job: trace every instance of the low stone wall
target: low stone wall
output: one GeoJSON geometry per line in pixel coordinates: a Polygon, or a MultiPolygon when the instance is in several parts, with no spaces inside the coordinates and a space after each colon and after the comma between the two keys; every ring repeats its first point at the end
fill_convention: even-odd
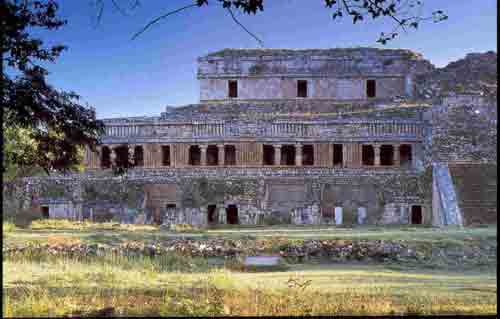
{"type": "Polygon", "coordinates": [[[83,257],[102,256],[110,254],[115,254],[127,256],[158,256],[168,254],[177,254],[196,257],[216,257],[227,258],[243,256],[278,255],[290,262],[299,262],[312,258],[319,258],[337,262],[350,261],[417,261],[424,262],[440,258],[446,262],[461,263],[471,260],[475,260],[479,263],[482,258],[496,259],[496,245],[491,242],[469,238],[470,244],[455,246],[447,246],[432,244],[407,243],[400,241],[370,240],[307,240],[292,243],[286,240],[274,242],[270,247],[270,241],[261,241],[253,239],[230,240],[222,239],[195,240],[185,239],[174,239],[157,242],[137,242],[131,241],[116,245],[75,243],[71,244],[47,244],[17,245],[3,246],[3,254],[4,258],[18,255],[27,254],[31,256],[44,255],[83,257]]]}

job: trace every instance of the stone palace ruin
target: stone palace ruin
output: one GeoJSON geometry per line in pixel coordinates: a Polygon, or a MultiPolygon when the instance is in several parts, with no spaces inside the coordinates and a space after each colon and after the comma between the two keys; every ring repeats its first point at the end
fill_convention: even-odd
{"type": "MultiPolygon", "coordinates": [[[[85,150],[85,173],[25,179],[25,204],[46,217],[117,221],[125,223],[188,224],[203,226],[222,224],[256,225],[267,224],[398,224],[467,225],[475,220],[462,209],[448,164],[464,163],[464,158],[439,160],[433,134],[440,123],[435,120],[449,109],[442,100],[438,102],[419,97],[418,79],[433,70],[434,66],[419,54],[401,49],[352,48],[299,50],[271,49],[226,49],[198,58],[199,104],[167,108],[157,117],[124,117],[105,120],[106,132],[97,151],[85,150]],[[125,169],[122,175],[112,174],[119,168],[125,169]]],[[[494,213],[489,207],[483,214],[496,217],[496,201],[494,213]]],[[[469,166],[478,159],[465,159],[469,166]]]]}

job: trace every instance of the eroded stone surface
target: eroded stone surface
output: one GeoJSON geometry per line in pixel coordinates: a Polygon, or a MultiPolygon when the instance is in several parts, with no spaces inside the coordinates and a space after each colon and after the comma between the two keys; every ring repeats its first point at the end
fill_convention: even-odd
{"type": "Polygon", "coordinates": [[[87,169],[85,173],[43,178],[31,178],[4,187],[4,209],[32,209],[56,218],[88,219],[98,221],[114,219],[123,223],[156,223],[165,225],[186,224],[205,226],[216,224],[239,224],[243,225],[292,223],[297,224],[405,224],[414,222],[441,225],[440,214],[431,209],[438,197],[433,196],[433,176],[430,168],[432,163],[463,161],[496,165],[496,102],[474,95],[424,96],[436,84],[428,75],[437,74],[440,81],[453,75],[453,70],[473,72],[475,66],[491,60],[491,54],[472,56],[438,71],[420,55],[407,50],[384,50],[369,48],[316,50],[223,50],[198,59],[201,103],[177,108],[168,107],[160,116],[105,119],[106,131],[97,152],[86,151],[84,163],[87,169]],[[122,177],[113,176],[112,169],[119,162],[117,148],[126,148],[136,166],[129,168],[122,177]],[[228,97],[228,80],[238,82],[238,97],[228,97]],[[307,98],[298,98],[298,80],[307,81],[307,98]],[[375,97],[367,97],[369,81],[375,81],[375,97]]]}

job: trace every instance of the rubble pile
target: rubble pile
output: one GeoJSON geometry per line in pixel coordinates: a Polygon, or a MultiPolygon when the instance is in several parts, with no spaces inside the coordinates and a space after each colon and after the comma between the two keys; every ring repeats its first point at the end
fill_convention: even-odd
{"type": "Polygon", "coordinates": [[[496,97],[497,93],[497,52],[489,51],[484,53],[473,53],[467,54],[465,58],[452,62],[442,68],[437,68],[430,72],[420,75],[417,79],[417,94],[423,98],[429,98],[443,96],[453,92],[457,93],[470,92],[474,92],[486,96],[496,97]]]}
{"type": "Polygon", "coordinates": [[[52,255],[77,256],[102,256],[108,254],[117,254],[127,256],[139,255],[148,256],[155,256],[167,254],[177,254],[195,257],[222,257],[257,256],[261,254],[279,255],[289,261],[299,261],[314,258],[321,258],[336,261],[393,261],[413,259],[419,261],[424,261],[436,256],[449,255],[454,257],[459,256],[464,259],[474,259],[481,255],[481,251],[485,249],[491,255],[496,255],[494,246],[467,248],[467,247],[448,249],[423,245],[409,244],[402,241],[370,240],[306,240],[298,242],[284,241],[276,241],[271,244],[265,241],[243,239],[239,240],[215,239],[198,240],[190,239],[172,239],[164,241],[143,242],[129,241],[117,245],[72,243],[68,244],[46,244],[12,245],[3,247],[4,256],[27,253],[31,255],[46,253],[52,255]]]}

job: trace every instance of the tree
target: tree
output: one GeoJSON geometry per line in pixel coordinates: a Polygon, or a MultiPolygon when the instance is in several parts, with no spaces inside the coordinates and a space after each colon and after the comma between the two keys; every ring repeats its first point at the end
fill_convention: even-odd
{"type": "Polygon", "coordinates": [[[2,14],[0,36],[0,55],[2,59],[1,79],[2,97],[3,138],[7,139],[3,149],[4,177],[6,170],[19,169],[17,173],[30,172],[38,167],[48,173],[55,171],[65,172],[78,166],[81,161],[83,146],[89,146],[93,151],[104,131],[104,124],[97,119],[94,108],[78,104],[79,97],[76,93],[57,90],[46,82],[47,70],[40,64],[44,62],[54,62],[66,47],[62,45],[46,47],[41,39],[33,37],[30,33],[35,27],[54,31],[67,23],[56,16],[58,8],[56,1],[5,0],[0,2],[0,10],[2,14]]]}
{"type": "MultiPolygon", "coordinates": [[[[389,41],[397,37],[401,31],[405,32],[410,28],[417,29],[420,23],[431,20],[434,22],[439,22],[447,19],[449,17],[441,10],[435,10],[428,18],[421,15],[424,0],[322,0],[326,9],[332,10],[332,19],[340,19],[345,16],[349,16],[354,24],[361,22],[368,18],[376,19],[381,17],[391,20],[394,24],[393,30],[387,33],[381,33],[377,41],[384,45],[389,41]]],[[[133,40],[159,21],[173,14],[193,8],[201,8],[210,4],[208,3],[215,3],[223,9],[226,10],[234,22],[257,41],[263,47],[263,41],[247,29],[243,24],[239,22],[234,14],[233,10],[237,10],[249,15],[258,13],[264,11],[265,5],[265,0],[192,0],[191,4],[169,11],[165,14],[161,15],[147,23],[143,28],[133,35],[133,40]]],[[[97,17],[99,22],[102,15],[106,1],[104,0],[95,0],[95,4],[98,9],[97,17]]],[[[111,0],[111,5],[121,13],[126,14],[125,9],[114,0],[111,0]]],[[[132,4],[129,8],[134,9],[140,5],[140,0],[132,0],[128,3],[132,4]]]]}

